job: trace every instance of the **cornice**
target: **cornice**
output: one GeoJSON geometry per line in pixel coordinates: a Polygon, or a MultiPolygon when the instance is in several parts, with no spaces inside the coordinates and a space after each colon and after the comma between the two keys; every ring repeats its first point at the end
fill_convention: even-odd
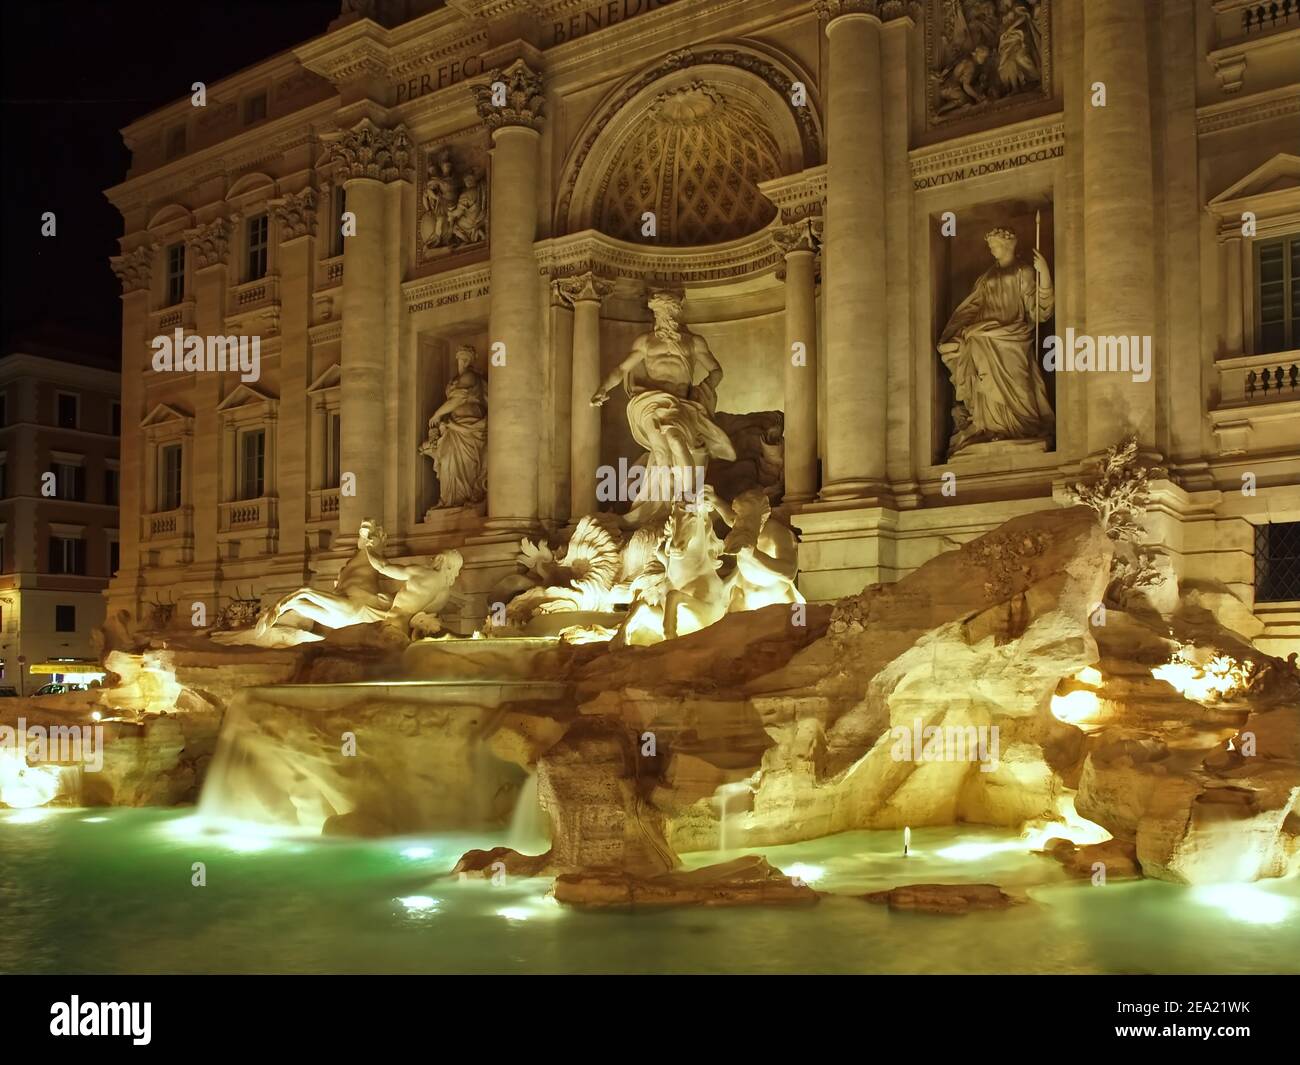
{"type": "Polygon", "coordinates": [[[1064,153],[1064,120],[1060,112],[1006,126],[1002,126],[909,151],[909,166],[915,188],[920,189],[1015,168],[1019,166],[1058,157],[1064,153]]]}
{"type": "Polygon", "coordinates": [[[1300,86],[1290,85],[1279,88],[1232,99],[1198,108],[1196,112],[1197,135],[1208,135],[1265,121],[1292,116],[1300,116],[1300,86]]]}

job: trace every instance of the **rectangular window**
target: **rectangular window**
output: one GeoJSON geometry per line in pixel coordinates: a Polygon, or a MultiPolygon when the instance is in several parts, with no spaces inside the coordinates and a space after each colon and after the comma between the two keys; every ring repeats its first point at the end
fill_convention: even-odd
{"type": "Polygon", "coordinates": [[[49,573],[54,574],[62,574],[85,575],[85,541],[79,538],[52,536],[49,540],[49,573]]]}
{"type": "Polygon", "coordinates": [[[56,423],[59,428],[68,429],[79,429],[79,397],[75,394],[59,392],[56,398],[56,423]]]}
{"type": "Polygon", "coordinates": [[[244,102],[244,125],[250,125],[266,118],[267,114],[267,94],[263,92],[246,98],[244,102]]]}
{"type": "Polygon", "coordinates": [[[171,161],[184,155],[186,150],[186,130],[184,126],[177,126],[167,132],[165,146],[165,160],[171,161]]]}
{"type": "Polygon", "coordinates": [[[1278,602],[1300,600],[1300,522],[1280,522],[1255,526],[1255,602],[1278,602]]]}
{"type": "Polygon", "coordinates": [[[76,632],[76,610],[75,605],[55,605],[55,631],[60,632],[76,632]]]}
{"type": "Polygon", "coordinates": [[[52,468],[55,478],[55,498],[74,501],[83,501],[85,497],[84,468],[78,465],[67,463],[54,463],[52,468]]]}
{"type": "Polygon", "coordinates": [[[1300,347],[1300,234],[1292,234],[1273,240],[1256,242],[1256,279],[1257,355],[1286,351],[1300,347]]]}
{"type": "Polygon", "coordinates": [[[178,444],[166,444],[159,449],[158,471],[159,475],[158,498],[158,512],[165,512],[179,509],[181,505],[182,493],[182,446],[178,444]]]}
{"type": "Polygon", "coordinates": [[[242,431],[239,440],[239,498],[246,500],[261,498],[264,493],[265,481],[264,477],[265,465],[265,430],[260,429],[242,431]]]}
{"type": "Polygon", "coordinates": [[[7,426],[7,393],[0,391],[0,427],[7,426]]]}
{"type": "Polygon", "coordinates": [[[326,487],[338,487],[340,483],[341,459],[341,420],[339,412],[332,412],[327,415],[328,421],[328,441],[326,461],[326,487]]]}
{"type": "Polygon", "coordinates": [[[117,506],[120,500],[120,470],[108,469],[104,471],[104,503],[117,506]]]}
{"type": "Polygon", "coordinates": [[[121,434],[121,407],[120,403],[114,402],[111,406],[111,434],[119,438],[121,434]]]}
{"type": "Polygon", "coordinates": [[[248,220],[246,232],[247,236],[247,264],[246,281],[253,281],[263,277],[267,274],[269,221],[267,215],[262,214],[248,220]]]}
{"type": "Polygon", "coordinates": [[[185,245],[182,241],[168,246],[166,253],[166,306],[173,306],[181,303],[184,297],[185,269],[185,245]]]}
{"type": "Polygon", "coordinates": [[[334,216],[334,227],[331,239],[331,253],[334,257],[344,254],[343,217],[346,211],[346,189],[340,185],[335,188],[333,195],[335,207],[334,216]]]}
{"type": "Polygon", "coordinates": [[[120,567],[120,545],[118,541],[114,540],[109,542],[109,576],[115,576],[120,567]]]}
{"type": "Polygon", "coordinates": [[[0,463],[0,499],[8,498],[7,485],[7,463],[0,463]]]}

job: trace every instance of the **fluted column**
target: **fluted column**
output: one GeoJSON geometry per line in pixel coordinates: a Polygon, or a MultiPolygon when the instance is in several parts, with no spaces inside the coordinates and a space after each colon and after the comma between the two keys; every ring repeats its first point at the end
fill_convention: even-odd
{"type": "Polygon", "coordinates": [[[776,231],[775,238],[785,257],[785,313],[786,343],[784,353],[784,452],[785,502],[798,504],[812,500],[817,494],[817,365],[816,252],[820,220],[808,220],[776,231]]]}
{"type": "Polygon", "coordinates": [[[558,286],[561,296],[574,308],[573,351],[571,376],[570,491],[570,519],[575,520],[597,511],[596,483],[601,454],[601,410],[590,403],[601,382],[600,322],[602,301],[613,292],[614,283],[589,272],[559,281],[558,286]]]}
{"type": "Polygon", "coordinates": [[[140,424],[148,412],[145,408],[144,369],[149,352],[148,317],[153,262],[157,252],[156,247],[144,245],[111,259],[111,265],[122,286],[122,348],[119,510],[120,566],[108,589],[109,612],[125,609],[134,617],[137,609],[140,572],[140,533],[144,515],[152,510],[152,502],[148,497],[156,479],[148,477],[149,461],[140,424]]]}
{"type": "Polygon", "coordinates": [[[886,492],[887,323],[886,318],[885,187],[882,99],[880,6],[873,0],[821,0],[819,11],[826,24],[829,52],[827,111],[827,200],[824,248],[825,353],[826,361],[826,449],[821,496],[827,499],[878,497],[886,492]]]}
{"type": "Polygon", "coordinates": [[[491,282],[488,369],[488,518],[491,529],[508,532],[531,530],[539,516],[538,459],[541,425],[543,308],[534,247],[538,213],[540,129],[544,102],[541,77],[519,59],[505,71],[492,71],[485,84],[473,86],[478,112],[492,131],[491,204],[489,224],[491,282]]]}
{"type": "Polygon", "coordinates": [[[387,183],[402,178],[409,166],[412,147],[404,129],[385,130],[365,119],[330,145],[330,161],[336,164],[336,177],[345,184],[347,210],[356,216],[356,233],[344,239],[343,312],[341,345],[340,430],[341,471],[355,478],[355,494],[339,494],[339,531],[344,541],[354,538],[360,523],[367,518],[382,519],[385,512],[385,374],[385,351],[387,340],[386,278],[387,183]]]}
{"type": "MultiPolygon", "coordinates": [[[[1085,300],[1087,331],[1091,336],[1148,337],[1155,333],[1154,214],[1146,17],[1145,5],[1123,0],[1092,0],[1084,6],[1084,67],[1090,96],[1097,82],[1105,87],[1105,106],[1098,106],[1090,99],[1084,102],[1084,265],[1087,279],[1085,300]]],[[[1129,372],[1087,372],[1087,449],[1094,455],[1129,433],[1135,433],[1144,452],[1156,451],[1155,369],[1152,365],[1150,380],[1137,383],[1129,372]]]]}

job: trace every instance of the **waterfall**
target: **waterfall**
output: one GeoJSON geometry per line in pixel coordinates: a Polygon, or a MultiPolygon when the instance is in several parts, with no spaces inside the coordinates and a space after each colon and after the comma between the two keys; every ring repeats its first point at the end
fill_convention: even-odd
{"type": "MultiPolygon", "coordinates": [[[[732,803],[737,799],[742,799],[751,794],[752,789],[748,781],[738,781],[721,785],[716,790],[714,796],[719,808],[719,851],[727,851],[731,845],[729,826],[732,820],[746,811],[746,803],[732,803]]],[[[739,846],[742,841],[738,839],[735,844],[739,846]]]]}
{"type": "Polygon", "coordinates": [[[511,849],[524,854],[541,854],[550,848],[549,819],[540,805],[537,771],[530,771],[520,788],[508,830],[507,844],[511,849]]]}

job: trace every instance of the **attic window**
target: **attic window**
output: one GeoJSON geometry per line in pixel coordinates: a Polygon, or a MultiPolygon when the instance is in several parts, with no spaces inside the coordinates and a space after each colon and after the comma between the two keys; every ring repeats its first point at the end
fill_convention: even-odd
{"type": "Polygon", "coordinates": [[[263,120],[267,117],[267,95],[265,91],[244,99],[244,125],[250,125],[263,120]]]}
{"type": "Polygon", "coordinates": [[[167,160],[173,160],[185,154],[186,150],[186,128],[182,126],[177,126],[167,132],[165,146],[165,155],[167,160]]]}

